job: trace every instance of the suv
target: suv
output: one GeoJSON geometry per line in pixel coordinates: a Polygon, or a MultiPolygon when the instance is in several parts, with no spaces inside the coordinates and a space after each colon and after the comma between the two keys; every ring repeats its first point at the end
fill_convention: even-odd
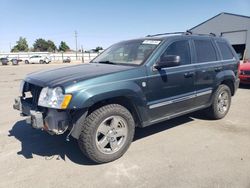
{"type": "Polygon", "coordinates": [[[27,121],[35,128],[45,130],[51,134],[60,135],[68,130],[67,139],[71,136],[78,140],[81,151],[88,157],[98,163],[102,163],[112,161],[120,157],[126,152],[134,137],[135,127],[144,127],[202,109],[213,119],[221,119],[227,114],[231,103],[231,96],[235,95],[239,82],[238,76],[239,60],[236,53],[231,46],[225,39],[211,35],[204,36],[188,32],[177,34],[161,34],[148,36],[144,38],[120,42],[113,45],[87,64],[72,66],[30,74],[21,83],[21,96],[15,99],[14,108],[20,110],[24,116],[28,116],[27,121]]]}
{"type": "Polygon", "coordinates": [[[46,63],[47,64],[51,62],[51,58],[48,56],[34,55],[35,56],[31,56],[28,60],[27,58],[24,62],[26,63],[24,64],[35,63],[40,63],[41,64],[46,63]]]}

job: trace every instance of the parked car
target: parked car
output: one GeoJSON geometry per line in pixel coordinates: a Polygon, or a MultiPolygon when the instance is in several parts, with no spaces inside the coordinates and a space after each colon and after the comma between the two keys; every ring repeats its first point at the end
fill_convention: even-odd
{"type": "Polygon", "coordinates": [[[240,64],[240,73],[239,77],[240,79],[240,83],[245,84],[250,84],[250,60],[246,61],[245,62],[245,63],[240,64]]]}
{"type": "Polygon", "coordinates": [[[51,62],[51,60],[50,56],[35,55],[33,56],[29,57],[31,58],[25,60],[25,64],[31,64],[29,63],[33,64],[38,63],[42,64],[45,63],[47,64],[51,62]]]}
{"type": "Polygon", "coordinates": [[[8,65],[9,60],[7,59],[9,58],[4,57],[6,58],[0,58],[0,62],[1,60],[2,65],[8,65]]]}
{"type": "Polygon", "coordinates": [[[63,59],[63,63],[70,63],[71,62],[71,58],[69,57],[65,57],[67,58],[63,59]]]}
{"type": "Polygon", "coordinates": [[[239,85],[238,70],[240,62],[236,53],[226,39],[210,35],[206,36],[183,32],[178,34],[164,34],[152,35],[144,38],[125,41],[115,44],[103,52],[89,63],[29,74],[21,84],[22,91],[19,97],[15,99],[14,108],[21,111],[23,115],[28,116],[27,121],[32,127],[47,131],[51,134],[59,135],[64,133],[68,130],[67,139],[71,136],[76,139],[82,152],[89,158],[98,163],[110,162],[120,157],[126,152],[134,137],[135,127],[145,127],[199,110],[204,110],[211,119],[221,119],[228,113],[231,103],[231,97],[234,96],[239,85]],[[32,98],[26,97],[26,93],[32,93],[32,98]]]}
{"type": "Polygon", "coordinates": [[[13,58],[11,59],[12,65],[18,65],[20,61],[21,63],[22,60],[17,58],[13,58]]]}

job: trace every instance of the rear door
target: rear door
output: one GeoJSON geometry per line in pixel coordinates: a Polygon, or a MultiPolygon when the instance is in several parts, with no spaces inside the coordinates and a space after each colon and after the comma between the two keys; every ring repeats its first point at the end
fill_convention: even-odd
{"type": "Polygon", "coordinates": [[[40,63],[41,57],[42,56],[37,56],[36,61],[36,63],[40,63]]]}
{"type": "Polygon", "coordinates": [[[152,67],[150,67],[148,75],[149,92],[146,93],[147,97],[150,117],[151,122],[157,122],[168,118],[176,115],[180,113],[188,110],[192,107],[194,100],[194,67],[191,63],[190,41],[187,39],[176,39],[168,43],[165,49],[158,58],[155,63],[160,60],[161,55],[176,55],[180,56],[181,60],[181,65],[173,67],[162,68],[161,70],[157,70],[152,67]]]}
{"type": "Polygon", "coordinates": [[[224,40],[216,40],[216,43],[220,52],[221,57],[223,65],[223,69],[233,71],[235,76],[238,76],[238,67],[239,69],[238,59],[235,52],[233,52],[233,48],[231,47],[229,43],[224,40]]]}
{"type": "Polygon", "coordinates": [[[193,39],[193,48],[196,59],[195,61],[195,65],[196,71],[194,79],[194,84],[196,92],[195,105],[201,107],[205,105],[209,104],[212,94],[214,86],[215,88],[216,75],[221,72],[223,68],[221,62],[218,57],[219,55],[214,42],[212,39],[208,38],[196,38],[198,39],[193,39]]]}
{"type": "Polygon", "coordinates": [[[31,63],[38,63],[38,56],[32,56],[30,60],[31,63]]]}

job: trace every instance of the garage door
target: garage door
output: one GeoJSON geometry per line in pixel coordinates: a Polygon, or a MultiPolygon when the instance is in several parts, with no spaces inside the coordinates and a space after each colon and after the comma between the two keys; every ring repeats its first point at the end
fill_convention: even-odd
{"type": "Polygon", "coordinates": [[[222,33],[222,36],[226,38],[232,45],[242,44],[246,44],[247,31],[234,31],[232,32],[226,32],[222,33]]]}

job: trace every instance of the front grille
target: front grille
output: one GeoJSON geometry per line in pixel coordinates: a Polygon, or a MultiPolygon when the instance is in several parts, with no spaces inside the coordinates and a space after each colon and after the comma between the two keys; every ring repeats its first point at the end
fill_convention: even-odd
{"type": "Polygon", "coordinates": [[[245,76],[246,75],[250,75],[250,71],[244,71],[245,76]]]}
{"type": "Polygon", "coordinates": [[[31,99],[29,101],[31,102],[32,106],[34,109],[37,108],[38,104],[39,96],[42,89],[42,87],[38,86],[35,85],[27,82],[26,81],[23,88],[23,92],[26,98],[27,97],[31,99]],[[30,94],[28,93],[29,91],[31,96],[26,96],[30,94]]]}

